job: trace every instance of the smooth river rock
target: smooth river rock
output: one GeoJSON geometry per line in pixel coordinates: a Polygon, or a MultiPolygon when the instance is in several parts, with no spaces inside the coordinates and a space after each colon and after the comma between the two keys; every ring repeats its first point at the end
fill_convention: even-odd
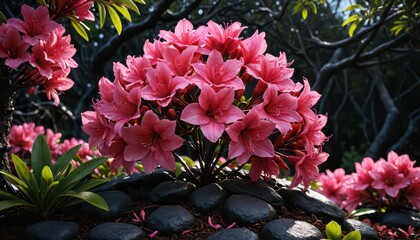
{"type": "Polygon", "coordinates": [[[140,228],[132,224],[109,222],[98,225],[90,231],[88,236],[88,240],[141,240],[146,239],[146,235],[144,231],[140,228]]]}
{"type": "Polygon", "coordinates": [[[203,212],[208,212],[217,208],[221,206],[225,200],[227,196],[226,192],[220,185],[216,183],[213,183],[198,189],[191,193],[189,200],[190,202],[194,207],[196,209],[203,212]]]}
{"type": "Polygon", "coordinates": [[[79,224],[74,222],[54,221],[44,221],[39,223],[32,225],[26,228],[23,233],[19,237],[19,239],[26,240],[73,240],[77,237],[79,230],[79,224]]]}
{"type": "Polygon", "coordinates": [[[167,236],[167,235],[178,234],[186,230],[191,229],[194,225],[195,220],[193,215],[186,209],[179,205],[165,205],[167,206],[162,206],[153,211],[147,219],[147,223],[148,227],[154,231],[158,231],[158,235],[167,236]]]}
{"type": "Polygon", "coordinates": [[[150,200],[156,203],[163,204],[174,204],[179,202],[183,200],[195,189],[195,185],[193,183],[181,181],[168,181],[160,183],[156,186],[150,191],[148,196],[150,200]]]}
{"type": "Polygon", "coordinates": [[[323,238],[323,236],[319,229],[312,225],[306,222],[291,219],[281,218],[283,219],[278,219],[271,221],[264,226],[259,235],[259,239],[270,240],[318,240],[323,238]]]}

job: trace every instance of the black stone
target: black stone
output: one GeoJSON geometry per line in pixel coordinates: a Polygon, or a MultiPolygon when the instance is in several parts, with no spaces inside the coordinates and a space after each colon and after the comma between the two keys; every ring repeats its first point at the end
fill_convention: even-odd
{"type": "Polygon", "coordinates": [[[259,239],[257,235],[253,232],[250,230],[246,228],[235,228],[233,229],[225,229],[215,233],[210,236],[207,240],[257,240],[259,239]]]}
{"type": "Polygon", "coordinates": [[[131,198],[125,193],[121,191],[114,190],[114,191],[97,192],[97,194],[103,198],[107,203],[109,208],[109,212],[104,210],[96,207],[88,203],[84,203],[80,204],[80,208],[83,213],[93,217],[102,219],[109,220],[119,217],[124,214],[124,212],[131,210],[133,202],[131,198]]]}
{"type": "Polygon", "coordinates": [[[285,201],[286,206],[289,206],[293,208],[298,208],[307,212],[323,218],[325,222],[329,222],[333,220],[340,224],[345,220],[344,214],[342,210],[339,206],[329,199],[323,195],[317,192],[310,190],[303,192],[301,190],[291,189],[281,189],[278,191],[285,201]]]}
{"type": "Polygon", "coordinates": [[[384,214],[383,215],[381,222],[387,226],[390,227],[398,227],[405,228],[405,229],[409,226],[411,226],[415,228],[420,228],[420,218],[418,214],[410,214],[402,212],[388,212],[384,214]]]}
{"type": "Polygon", "coordinates": [[[132,224],[122,223],[107,222],[101,224],[90,230],[88,237],[89,240],[141,240],[146,239],[146,235],[144,231],[140,228],[132,224]]]}
{"type": "Polygon", "coordinates": [[[248,226],[252,225],[256,223],[269,221],[277,217],[276,212],[272,206],[266,202],[260,199],[244,194],[238,195],[233,195],[227,199],[223,205],[222,213],[226,224],[230,224],[234,222],[240,226],[248,226]]]}
{"type": "Polygon", "coordinates": [[[342,227],[344,231],[350,231],[359,230],[361,234],[362,238],[369,240],[380,240],[380,238],[377,232],[371,227],[365,223],[357,220],[351,219],[347,219],[347,220],[343,222],[342,227]]]}
{"type": "Polygon", "coordinates": [[[126,191],[130,188],[153,188],[158,184],[162,182],[168,181],[172,181],[176,179],[173,172],[163,169],[157,169],[150,173],[142,172],[133,173],[133,174],[129,176],[121,176],[114,179],[100,186],[93,191],[98,192],[112,190],[121,190],[126,191]]]}
{"type": "Polygon", "coordinates": [[[154,231],[157,230],[159,235],[166,236],[183,232],[183,231],[191,229],[194,225],[194,216],[186,209],[179,205],[165,205],[167,206],[162,206],[153,211],[147,219],[147,227],[154,231]]]}
{"type": "Polygon", "coordinates": [[[323,238],[323,236],[319,229],[312,225],[306,222],[291,219],[281,218],[283,219],[278,219],[271,221],[264,226],[259,235],[259,239],[270,240],[318,240],[323,238]]]}
{"type": "Polygon", "coordinates": [[[278,205],[283,205],[284,201],[280,195],[272,188],[265,182],[260,180],[255,182],[250,181],[245,179],[226,179],[228,180],[221,181],[220,184],[226,191],[232,194],[247,194],[261,199],[269,203],[275,203],[278,205]]]}
{"type": "Polygon", "coordinates": [[[221,206],[226,198],[226,193],[221,186],[215,183],[213,183],[198,189],[191,193],[190,198],[190,202],[194,207],[196,209],[203,212],[207,212],[215,209],[221,206]]]}
{"type": "Polygon", "coordinates": [[[149,193],[149,199],[154,202],[161,204],[172,204],[177,203],[183,200],[195,189],[195,185],[189,182],[179,181],[166,181],[168,182],[163,182],[154,187],[149,193]]]}
{"type": "Polygon", "coordinates": [[[77,237],[79,230],[79,224],[74,222],[54,221],[44,221],[39,223],[32,225],[26,228],[23,233],[19,237],[19,239],[26,240],[73,240],[77,237]]]}

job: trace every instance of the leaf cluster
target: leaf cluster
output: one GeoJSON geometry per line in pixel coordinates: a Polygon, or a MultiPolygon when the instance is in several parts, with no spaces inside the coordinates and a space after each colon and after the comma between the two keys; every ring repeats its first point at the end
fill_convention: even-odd
{"type": "Polygon", "coordinates": [[[102,184],[108,180],[101,179],[94,179],[84,180],[92,171],[104,162],[107,158],[97,158],[83,163],[78,167],[74,169],[71,163],[71,159],[77,159],[77,153],[81,145],[79,145],[71,149],[58,158],[54,164],[52,164],[49,146],[44,137],[40,134],[34,142],[32,150],[31,160],[32,172],[23,160],[16,155],[12,154],[12,160],[16,170],[16,176],[4,170],[0,172],[12,185],[18,189],[22,196],[16,196],[10,193],[4,191],[0,191],[0,211],[10,208],[20,206],[29,211],[41,215],[45,218],[60,208],[73,205],[81,201],[85,201],[101,209],[108,211],[108,206],[104,199],[98,195],[87,190],[102,184]]]}
{"type": "Polygon", "coordinates": [[[342,233],[341,227],[337,222],[333,221],[330,221],[326,226],[326,235],[328,239],[335,240],[361,240],[361,234],[359,230],[355,230],[342,237],[343,234],[342,233]]]}

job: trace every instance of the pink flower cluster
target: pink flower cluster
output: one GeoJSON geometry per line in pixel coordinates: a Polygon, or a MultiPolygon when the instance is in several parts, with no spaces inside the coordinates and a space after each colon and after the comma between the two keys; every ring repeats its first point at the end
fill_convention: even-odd
{"type": "Polygon", "coordinates": [[[4,63],[8,67],[10,72],[17,71],[20,75],[16,81],[20,81],[14,85],[31,86],[44,86],[48,99],[53,99],[57,106],[59,102],[58,95],[63,91],[67,90],[73,86],[73,81],[68,78],[71,69],[78,66],[76,62],[72,58],[77,51],[70,42],[71,40],[69,35],[65,35],[65,28],[60,24],[50,19],[49,11],[47,7],[40,6],[35,9],[23,4],[21,12],[24,20],[16,18],[10,18],[7,22],[0,25],[0,61],[4,63]]]}
{"type": "MultiPolygon", "coordinates": [[[[114,157],[113,167],[124,166],[125,170],[130,173],[136,161],[140,160],[146,171],[150,172],[158,166],[170,169],[176,168],[173,152],[184,144],[184,138],[199,150],[216,144],[228,161],[235,159],[239,166],[251,161],[250,178],[256,181],[262,174],[266,176],[277,175],[280,168],[287,168],[286,159],[296,168],[293,186],[303,182],[306,187],[319,176],[318,165],[327,160],[328,154],[322,151],[321,147],[328,138],[320,131],[326,123],[327,117],[311,110],[321,96],[310,88],[309,83],[305,78],[303,83],[294,83],[291,79],[294,71],[283,52],[276,56],[266,53],[265,33],[256,32],[246,39],[240,36],[244,28],[237,22],[230,25],[220,25],[210,20],[206,25],[196,28],[187,20],[183,18],[176,26],[174,32],[161,30],[159,35],[160,39],[153,42],[146,41],[144,45],[144,55],[139,57],[129,56],[125,65],[121,63],[114,63],[114,80],[111,81],[104,77],[99,81],[100,100],[94,103],[94,110],[82,113],[83,129],[90,136],[89,140],[90,146],[97,146],[103,154],[114,157]]],[[[215,156],[210,163],[210,169],[219,158],[215,156]]],[[[204,159],[204,165],[208,164],[208,160],[204,159]]]]}
{"type": "Polygon", "coordinates": [[[414,167],[415,161],[411,161],[407,154],[399,155],[392,151],[388,153],[387,160],[382,158],[375,162],[370,157],[365,157],[361,163],[355,162],[356,172],[346,176],[344,169],[337,169],[333,172],[327,169],[326,174],[322,173],[319,178],[320,188],[320,192],[350,212],[358,207],[363,206],[384,207],[391,208],[411,206],[420,210],[420,167],[414,167]]]}
{"type": "Polygon", "coordinates": [[[25,123],[21,125],[16,125],[12,126],[9,137],[10,151],[11,153],[15,153],[23,158],[29,158],[32,151],[32,145],[38,135],[44,135],[50,149],[50,153],[53,161],[66,152],[77,145],[82,144],[77,154],[83,161],[87,161],[93,158],[93,156],[100,157],[100,153],[96,150],[91,150],[88,144],[82,140],[73,138],[62,141],[61,140],[62,133],[56,133],[50,129],[46,129],[42,126],[37,126],[33,123],[25,123]]]}

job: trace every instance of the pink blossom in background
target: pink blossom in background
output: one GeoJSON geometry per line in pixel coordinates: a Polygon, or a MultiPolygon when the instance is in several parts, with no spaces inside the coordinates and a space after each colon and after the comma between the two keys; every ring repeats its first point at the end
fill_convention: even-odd
{"type": "Polygon", "coordinates": [[[411,161],[408,155],[407,154],[399,155],[393,151],[392,151],[388,153],[387,160],[390,164],[391,163],[398,168],[398,172],[402,174],[406,177],[410,174],[411,168],[412,170],[415,163],[415,161],[411,161]]]}
{"type": "Polygon", "coordinates": [[[93,14],[90,10],[94,2],[90,0],[54,0],[54,8],[52,8],[53,13],[51,17],[52,19],[57,20],[74,15],[81,21],[87,20],[91,21],[95,20],[95,18],[93,14]]]}
{"type": "Polygon", "coordinates": [[[124,128],[122,130],[122,136],[127,145],[124,152],[124,157],[126,161],[134,161],[141,160],[142,163],[146,172],[150,172],[156,168],[159,164],[163,168],[174,170],[175,168],[175,160],[172,152],[181,146],[184,140],[175,134],[175,121],[164,120],[160,120],[157,115],[151,111],[147,111],[144,115],[142,120],[141,125],[124,128]]]}
{"type": "Polygon", "coordinates": [[[319,180],[320,187],[319,191],[324,195],[334,201],[336,204],[341,205],[343,200],[345,200],[347,196],[347,191],[346,186],[345,184],[348,180],[350,176],[346,175],[344,169],[340,168],[339,168],[331,172],[331,171],[327,169],[325,173],[321,173],[318,180],[319,180]]]}
{"type": "Polygon", "coordinates": [[[185,107],[181,114],[181,120],[194,125],[200,125],[200,128],[204,136],[212,142],[216,142],[222,135],[226,127],[226,124],[234,122],[242,118],[244,114],[239,108],[233,105],[234,95],[234,89],[230,88],[225,88],[216,93],[209,85],[203,85],[201,91],[199,98],[198,103],[192,103],[185,107]]]}
{"type": "Polygon", "coordinates": [[[415,208],[418,210],[420,210],[420,178],[418,178],[410,184],[406,191],[407,197],[407,198],[409,201],[413,206],[415,208]]]}
{"type": "Polygon", "coordinates": [[[32,151],[32,145],[36,138],[39,134],[43,134],[46,132],[45,131],[44,127],[40,126],[36,127],[34,123],[24,123],[21,125],[15,125],[11,128],[9,136],[9,141],[11,149],[10,151],[13,153],[17,153],[21,151],[25,151],[30,152],[32,151]]]}
{"type": "Polygon", "coordinates": [[[324,152],[320,153],[313,153],[309,155],[297,156],[290,156],[287,158],[291,161],[295,168],[295,173],[293,179],[291,183],[290,188],[296,187],[300,182],[302,182],[306,191],[310,184],[313,179],[317,179],[319,176],[319,172],[318,165],[326,161],[329,156],[330,155],[324,152]]]}
{"type": "Polygon", "coordinates": [[[60,143],[62,134],[60,133],[56,133],[52,130],[50,129],[46,129],[46,134],[45,139],[47,142],[50,149],[50,153],[53,159],[54,162],[57,155],[61,155],[60,143]]]}
{"type": "Polygon", "coordinates": [[[23,33],[23,41],[24,41],[32,45],[36,44],[40,40],[46,40],[49,34],[53,31],[61,26],[61,25],[49,19],[48,7],[40,6],[35,9],[25,4],[24,4],[21,9],[24,21],[16,18],[10,18],[7,23],[14,27],[22,33],[23,33]]]}
{"type": "Polygon", "coordinates": [[[254,107],[261,115],[261,117],[270,120],[275,123],[276,123],[276,127],[280,132],[284,134],[291,129],[291,122],[298,122],[302,120],[301,116],[296,112],[297,104],[297,98],[292,96],[288,93],[279,93],[276,88],[272,87],[268,87],[263,96],[263,103],[260,104],[254,107]]]}
{"type": "Polygon", "coordinates": [[[193,63],[192,65],[196,74],[192,76],[191,82],[197,85],[201,89],[204,84],[209,85],[216,90],[227,87],[232,87],[234,90],[245,89],[244,84],[241,79],[237,76],[243,64],[242,62],[235,59],[230,59],[225,62],[220,52],[213,50],[209,56],[206,64],[202,63],[193,63]]]}
{"type": "Polygon", "coordinates": [[[141,94],[143,99],[152,101],[156,101],[159,106],[164,107],[168,106],[172,98],[175,94],[177,90],[183,89],[189,85],[189,81],[183,77],[177,76],[173,77],[166,63],[160,63],[156,65],[156,69],[150,68],[147,70],[146,75],[148,80],[148,84],[143,88],[141,94]]]}
{"type": "Polygon", "coordinates": [[[375,180],[371,184],[373,188],[378,189],[384,189],[386,193],[390,196],[395,198],[398,194],[400,189],[407,187],[411,183],[408,179],[404,177],[404,175],[398,172],[398,168],[391,163],[385,161],[377,164],[376,168],[370,172],[371,177],[375,180]]]}
{"type": "Polygon", "coordinates": [[[362,205],[363,201],[370,198],[369,194],[365,191],[357,190],[351,189],[353,188],[348,188],[347,193],[346,191],[347,196],[346,201],[345,199],[342,203],[342,207],[345,209],[350,213],[357,208],[362,205]]]}
{"type": "Polygon", "coordinates": [[[268,137],[273,131],[275,127],[275,123],[266,120],[262,120],[256,111],[251,111],[240,121],[235,122],[226,129],[226,131],[231,139],[229,146],[229,152],[228,154],[229,158],[236,158],[236,161],[241,165],[247,162],[251,156],[268,157],[274,157],[274,147],[268,137]]]}
{"type": "Polygon", "coordinates": [[[65,139],[60,146],[60,154],[62,154],[66,152],[72,148],[78,145],[82,145],[77,153],[77,154],[83,161],[87,161],[93,158],[91,157],[94,156],[100,156],[100,152],[92,150],[87,143],[80,139],[72,138],[70,139],[65,139]]]}
{"type": "Polygon", "coordinates": [[[30,45],[22,40],[19,32],[15,29],[11,27],[8,27],[3,39],[0,39],[0,58],[6,58],[5,65],[13,69],[17,69],[22,63],[29,61],[30,57],[27,51],[30,45]]]}
{"type": "Polygon", "coordinates": [[[357,180],[355,181],[353,186],[355,190],[364,190],[370,186],[374,180],[371,176],[370,172],[375,169],[375,164],[373,160],[369,157],[364,157],[361,163],[356,162],[355,165],[356,170],[357,174],[357,180]]]}

